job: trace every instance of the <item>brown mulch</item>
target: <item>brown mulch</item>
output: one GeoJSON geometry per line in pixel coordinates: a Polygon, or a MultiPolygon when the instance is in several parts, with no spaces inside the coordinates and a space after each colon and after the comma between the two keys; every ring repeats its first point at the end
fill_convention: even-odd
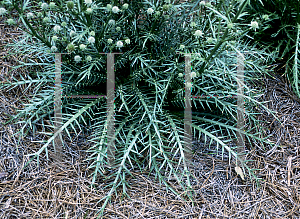
{"type": "MultiPolygon", "coordinates": [[[[221,159],[221,155],[209,155],[199,152],[194,158],[195,167],[191,168],[191,173],[196,178],[192,180],[193,188],[196,192],[194,205],[186,203],[179,199],[156,180],[153,175],[149,176],[145,173],[133,172],[134,178],[128,177],[128,182],[131,187],[127,192],[131,198],[119,198],[122,190],[118,190],[118,196],[112,196],[112,202],[107,205],[103,218],[300,218],[300,161],[299,157],[300,115],[300,100],[292,93],[284,78],[277,76],[273,78],[267,78],[260,86],[265,92],[261,100],[269,100],[268,107],[275,111],[282,124],[281,126],[271,115],[264,113],[259,118],[264,121],[268,121],[267,127],[272,141],[281,146],[261,148],[259,145],[247,155],[247,159],[251,159],[253,167],[257,169],[256,175],[264,179],[260,187],[253,181],[243,181],[235,175],[234,164],[221,159]]],[[[103,202],[97,202],[106,195],[109,190],[104,188],[106,184],[105,180],[99,179],[95,189],[90,187],[91,179],[89,175],[88,164],[85,160],[88,156],[85,151],[89,148],[89,144],[86,140],[88,135],[87,131],[64,139],[66,143],[65,162],[59,167],[45,157],[40,157],[40,167],[34,160],[23,170],[24,165],[28,160],[27,154],[37,151],[41,144],[36,142],[47,139],[44,135],[31,136],[30,134],[17,145],[18,137],[13,135],[20,126],[10,124],[0,127],[0,218],[96,218],[96,213],[103,202]]],[[[26,78],[26,74],[23,70],[14,71],[8,75],[8,70],[13,66],[18,64],[16,60],[22,60],[23,57],[4,57],[6,53],[3,49],[3,45],[9,42],[18,35],[22,33],[17,26],[10,27],[3,24],[3,19],[0,23],[0,80],[17,78],[21,75],[26,78]]],[[[23,109],[21,101],[28,102],[21,91],[25,88],[20,86],[10,91],[0,91],[0,122],[5,123],[7,119],[7,114],[16,115],[15,109],[23,109]]],[[[172,187],[182,194],[182,189],[176,183],[171,181],[172,187]]]]}

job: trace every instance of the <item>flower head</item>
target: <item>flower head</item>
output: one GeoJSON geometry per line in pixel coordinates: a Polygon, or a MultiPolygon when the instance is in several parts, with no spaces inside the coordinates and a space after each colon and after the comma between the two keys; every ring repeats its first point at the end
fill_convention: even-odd
{"type": "Polygon", "coordinates": [[[90,55],[86,57],[86,61],[91,61],[92,59],[92,57],[90,55]]]}
{"type": "Polygon", "coordinates": [[[203,32],[200,30],[196,30],[194,34],[194,35],[198,37],[201,36],[199,37],[203,36],[203,32]]]}
{"type": "Polygon", "coordinates": [[[72,1],[68,1],[67,4],[67,8],[71,10],[74,8],[74,2],[72,1]]]}
{"type": "Polygon", "coordinates": [[[191,77],[193,78],[197,76],[196,72],[191,72],[191,77]]]}
{"type": "Polygon", "coordinates": [[[110,19],[108,23],[110,25],[115,25],[115,20],[111,19],[110,19]]]}
{"type": "Polygon", "coordinates": [[[122,7],[124,10],[128,9],[129,5],[126,3],[125,4],[124,3],[122,7]]]}
{"type": "Polygon", "coordinates": [[[92,31],[88,34],[91,36],[95,36],[95,32],[93,31],[92,31]]]}
{"type": "Polygon", "coordinates": [[[51,49],[52,53],[53,52],[57,51],[57,47],[56,46],[52,46],[51,49]]]}
{"type": "Polygon", "coordinates": [[[196,23],[195,22],[191,22],[190,26],[192,27],[196,27],[196,23]]]}
{"type": "Polygon", "coordinates": [[[179,77],[183,77],[183,73],[179,73],[178,76],[179,77]]]}
{"type": "Polygon", "coordinates": [[[72,37],[76,36],[76,32],[72,30],[70,32],[70,37],[72,37]]]}
{"type": "Polygon", "coordinates": [[[232,29],[234,25],[232,24],[234,23],[228,23],[227,26],[229,29],[232,29]]]}
{"type": "Polygon", "coordinates": [[[55,41],[59,40],[58,39],[58,38],[55,34],[53,37],[52,35],[52,40],[55,41]]]}
{"type": "Polygon", "coordinates": [[[180,45],[180,48],[178,49],[182,50],[186,47],[184,45],[180,45]]]}
{"type": "Polygon", "coordinates": [[[4,8],[0,8],[0,15],[2,16],[7,13],[5,12],[8,11],[4,8]]]}
{"type": "Polygon", "coordinates": [[[61,28],[59,25],[55,25],[54,27],[54,31],[57,32],[58,32],[62,29],[61,28]]]}
{"type": "Polygon", "coordinates": [[[269,20],[269,15],[264,15],[261,17],[265,20],[269,20]]]}
{"type": "Polygon", "coordinates": [[[252,21],[251,24],[251,28],[255,30],[255,32],[258,27],[258,22],[254,21],[252,21]]]}
{"type": "Polygon", "coordinates": [[[34,16],[35,15],[31,12],[28,12],[27,15],[27,19],[29,20],[33,18],[34,16]]]}
{"type": "Polygon", "coordinates": [[[93,10],[92,8],[87,8],[86,13],[88,14],[92,14],[93,10]]]}
{"type": "Polygon", "coordinates": [[[95,42],[95,38],[92,36],[91,35],[88,39],[89,44],[90,43],[94,43],[95,42]]]}
{"type": "Polygon", "coordinates": [[[161,15],[160,11],[156,11],[155,16],[157,16],[157,17],[161,15]]]}
{"type": "Polygon", "coordinates": [[[42,3],[41,5],[41,9],[44,10],[46,10],[48,8],[48,4],[46,3],[42,3]]]}
{"type": "Polygon", "coordinates": [[[71,43],[69,43],[66,49],[70,51],[71,52],[75,50],[75,46],[71,43]]]}
{"type": "Polygon", "coordinates": [[[67,23],[66,22],[62,22],[61,25],[62,27],[66,27],[67,25],[67,23]]]}
{"type": "Polygon", "coordinates": [[[7,23],[10,25],[14,25],[15,23],[15,21],[14,20],[10,18],[11,19],[7,19],[7,23]]]}
{"type": "Polygon", "coordinates": [[[200,5],[205,6],[205,1],[201,1],[200,4],[200,5]]]}
{"type": "Polygon", "coordinates": [[[107,41],[110,45],[113,41],[112,39],[108,39],[107,41]]]}
{"type": "Polygon", "coordinates": [[[77,54],[74,58],[74,59],[76,62],[80,62],[81,61],[81,57],[78,55],[77,54]]]}
{"type": "Polygon", "coordinates": [[[44,19],[43,17],[43,22],[46,23],[47,23],[51,20],[47,17],[45,17],[44,19]]]}
{"type": "Polygon", "coordinates": [[[116,44],[116,46],[120,48],[124,46],[123,45],[122,41],[118,41],[116,44]]]}
{"type": "Polygon", "coordinates": [[[125,40],[126,45],[127,44],[130,44],[130,39],[129,38],[125,40]]]}
{"type": "Polygon", "coordinates": [[[107,6],[106,6],[108,10],[111,10],[112,9],[112,5],[111,4],[107,4],[107,6]]]}
{"type": "Polygon", "coordinates": [[[82,44],[81,43],[79,47],[82,51],[83,50],[86,48],[86,45],[82,44]]]}
{"type": "Polygon", "coordinates": [[[192,87],[192,83],[191,82],[187,82],[186,85],[187,88],[191,88],[192,87]]]}
{"type": "Polygon", "coordinates": [[[92,0],[85,0],[85,4],[89,5],[92,4],[92,0]]]}
{"type": "Polygon", "coordinates": [[[115,7],[112,7],[112,11],[113,13],[117,13],[121,10],[116,6],[113,6],[115,7]]]}
{"type": "Polygon", "coordinates": [[[207,43],[211,44],[213,42],[213,38],[212,37],[208,37],[210,38],[207,38],[207,43]]]}
{"type": "Polygon", "coordinates": [[[52,9],[56,7],[56,6],[55,2],[50,2],[49,5],[50,8],[52,9]]]}
{"type": "Polygon", "coordinates": [[[121,28],[120,27],[116,27],[116,31],[119,31],[117,32],[121,31],[121,28]]]}
{"type": "Polygon", "coordinates": [[[151,15],[154,11],[152,8],[148,8],[147,10],[147,14],[151,15]]]}

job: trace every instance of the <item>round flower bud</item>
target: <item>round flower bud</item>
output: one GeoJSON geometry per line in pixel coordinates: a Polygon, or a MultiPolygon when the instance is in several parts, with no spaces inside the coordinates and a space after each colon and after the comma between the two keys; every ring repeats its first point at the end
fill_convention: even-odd
{"type": "Polygon", "coordinates": [[[191,72],[191,77],[193,78],[197,76],[196,72],[191,72]]]}
{"type": "Polygon", "coordinates": [[[95,36],[95,32],[93,31],[92,31],[88,34],[91,36],[95,36]]]}
{"type": "Polygon", "coordinates": [[[164,6],[163,4],[163,11],[168,11],[169,9],[169,5],[165,4],[164,6]]]}
{"type": "Polygon", "coordinates": [[[48,4],[46,3],[42,3],[41,5],[41,9],[44,10],[46,10],[48,8],[48,4]]]}
{"type": "Polygon", "coordinates": [[[123,4],[122,8],[125,10],[127,10],[129,6],[126,2],[125,4],[123,4]]]}
{"type": "Polygon", "coordinates": [[[44,19],[43,17],[43,22],[46,23],[47,23],[51,20],[47,17],[45,17],[44,19]]]}
{"type": "Polygon", "coordinates": [[[66,22],[62,22],[61,25],[62,27],[66,27],[67,25],[67,23],[66,22]]]}
{"type": "Polygon", "coordinates": [[[152,8],[148,8],[147,13],[147,14],[151,15],[154,11],[152,8]]]}
{"type": "Polygon", "coordinates": [[[89,5],[92,4],[92,0],[85,0],[85,4],[89,5]]]}
{"type": "Polygon", "coordinates": [[[50,2],[49,4],[49,8],[52,9],[56,7],[56,6],[55,2],[50,2]]]}
{"type": "Polygon", "coordinates": [[[71,10],[74,8],[74,2],[72,1],[68,1],[67,4],[67,8],[71,10]]]}
{"type": "Polygon", "coordinates": [[[227,26],[229,29],[232,29],[234,25],[232,24],[234,23],[228,23],[227,26]]]}
{"type": "Polygon", "coordinates": [[[118,13],[120,11],[118,7],[117,6],[113,6],[115,7],[112,7],[112,12],[114,13],[118,13]]]}
{"type": "Polygon", "coordinates": [[[121,31],[121,28],[120,27],[116,27],[116,31],[119,31],[117,32],[121,31]]]}
{"type": "Polygon", "coordinates": [[[126,39],[125,42],[126,44],[130,44],[130,39],[126,39]]]}
{"type": "Polygon", "coordinates": [[[4,8],[0,8],[0,15],[2,16],[7,13],[5,12],[8,11],[4,8]]]}
{"type": "Polygon", "coordinates": [[[52,35],[52,40],[55,41],[59,40],[58,39],[58,38],[55,34],[53,37],[52,35]]]}
{"type": "Polygon", "coordinates": [[[74,58],[75,62],[80,62],[81,61],[81,57],[78,55],[77,54],[74,58]]]}
{"type": "Polygon", "coordinates": [[[198,36],[203,36],[203,32],[200,30],[196,30],[194,34],[195,36],[200,37],[198,36]]]}
{"type": "Polygon", "coordinates": [[[184,74],[180,73],[179,72],[178,77],[183,77],[183,75],[184,74]]]}
{"type": "Polygon", "coordinates": [[[80,43],[80,47],[79,45],[80,50],[85,50],[86,46],[87,45],[81,44],[80,43]]]}
{"type": "Polygon", "coordinates": [[[264,15],[261,17],[265,20],[269,20],[269,15],[264,15]]]}
{"type": "Polygon", "coordinates": [[[110,45],[113,41],[112,39],[108,39],[107,41],[110,45]]]}
{"type": "Polygon", "coordinates": [[[71,52],[75,50],[75,46],[71,43],[69,44],[68,45],[66,49],[70,51],[71,52]]]}
{"type": "Polygon", "coordinates": [[[94,43],[95,42],[95,38],[92,36],[91,35],[88,39],[89,44],[90,43],[94,43]]]}
{"type": "Polygon", "coordinates": [[[212,7],[211,3],[209,2],[208,1],[205,5],[208,7],[212,7]]]}
{"type": "Polygon", "coordinates": [[[70,37],[72,37],[76,36],[76,32],[72,30],[70,32],[70,37]]]}
{"type": "Polygon", "coordinates": [[[160,16],[161,15],[160,11],[156,11],[155,16],[160,16]]]}
{"type": "Polygon", "coordinates": [[[54,27],[54,31],[57,32],[58,32],[62,29],[61,28],[59,25],[55,25],[54,27]]]}
{"type": "Polygon", "coordinates": [[[190,26],[192,27],[196,27],[196,23],[195,22],[191,22],[190,26]]]}
{"type": "Polygon", "coordinates": [[[201,1],[200,4],[200,5],[205,6],[205,1],[201,1]]]}
{"type": "Polygon", "coordinates": [[[111,19],[110,19],[108,23],[110,25],[115,25],[115,20],[111,19]]]}
{"type": "Polygon", "coordinates": [[[207,41],[210,45],[213,41],[213,38],[212,37],[208,37],[210,38],[207,38],[207,41]]]}
{"type": "Polygon", "coordinates": [[[252,21],[251,24],[251,28],[253,28],[256,32],[256,30],[258,27],[258,22],[254,21],[252,21]]]}
{"type": "Polygon", "coordinates": [[[92,8],[87,8],[86,13],[88,14],[92,14],[93,10],[92,8]]]}
{"type": "Polygon", "coordinates": [[[9,20],[8,18],[6,22],[10,25],[14,25],[15,23],[15,21],[14,20],[10,18],[9,20]]]}
{"type": "Polygon", "coordinates": [[[178,49],[182,50],[186,47],[184,45],[180,45],[180,48],[178,49]]]}
{"type": "Polygon", "coordinates": [[[27,15],[27,19],[29,20],[33,18],[34,16],[35,15],[31,12],[28,12],[27,15]]]}
{"type": "Polygon", "coordinates": [[[52,53],[53,52],[57,51],[57,47],[56,46],[52,46],[51,49],[52,53]]]}
{"type": "Polygon", "coordinates": [[[91,61],[92,59],[92,57],[90,55],[86,57],[86,61],[91,61]]]}
{"type": "Polygon", "coordinates": [[[192,87],[192,83],[188,82],[187,81],[186,86],[187,88],[191,88],[192,87]]]}
{"type": "Polygon", "coordinates": [[[116,46],[120,48],[123,47],[123,43],[120,41],[118,41],[116,45],[116,46]]]}
{"type": "Polygon", "coordinates": [[[111,4],[107,4],[107,7],[105,7],[109,10],[113,9],[112,8],[112,5],[111,4]]]}

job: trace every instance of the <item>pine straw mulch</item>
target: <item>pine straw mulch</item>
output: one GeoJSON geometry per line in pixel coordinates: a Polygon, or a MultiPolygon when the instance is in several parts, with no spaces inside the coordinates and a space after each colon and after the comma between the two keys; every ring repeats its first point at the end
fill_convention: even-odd
{"type": "MultiPolygon", "coordinates": [[[[127,192],[131,198],[119,198],[123,190],[118,189],[118,196],[113,195],[112,202],[108,204],[103,218],[299,218],[300,190],[299,184],[300,176],[299,141],[300,119],[300,102],[290,90],[287,84],[278,78],[267,78],[261,86],[266,91],[261,100],[270,100],[268,107],[277,112],[277,116],[283,124],[283,127],[271,116],[265,113],[260,116],[262,120],[268,121],[268,130],[272,136],[271,140],[283,147],[263,148],[257,144],[256,149],[251,151],[247,158],[253,160],[253,168],[260,169],[255,173],[264,180],[259,188],[254,181],[243,181],[235,175],[234,164],[222,159],[220,155],[206,155],[203,151],[194,156],[195,167],[191,168],[192,175],[196,178],[192,180],[193,188],[196,192],[195,205],[185,203],[170,191],[166,191],[165,186],[161,186],[152,174],[148,177],[146,173],[133,172],[134,178],[128,176],[128,182],[131,187],[127,192]]],[[[25,155],[38,151],[40,144],[35,141],[47,140],[46,136],[40,135],[33,137],[29,135],[21,141],[20,145],[16,148],[18,137],[11,135],[16,132],[19,125],[0,125],[0,218],[96,218],[96,213],[103,202],[97,203],[108,191],[105,187],[106,181],[99,179],[95,188],[89,187],[91,180],[89,176],[88,163],[84,161],[88,156],[85,151],[90,146],[86,140],[88,133],[82,133],[78,136],[72,135],[72,139],[65,137],[66,146],[64,164],[57,165],[44,157],[40,157],[40,167],[34,159],[23,171],[24,164],[29,160],[25,155]]],[[[5,76],[11,79],[13,75],[18,78],[27,76],[23,70],[15,71],[8,75],[10,67],[18,64],[16,60],[23,60],[25,57],[14,57],[4,58],[5,52],[2,46],[21,33],[16,26],[10,27],[0,22],[1,47],[1,72],[0,77],[3,82],[5,76]]],[[[10,91],[0,91],[0,122],[7,122],[6,114],[16,115],[16,109],[22,109],[23,105],[20,101],[27,102],[22,93],[25,87],[20,86],[10,91]]],[[[182,194],[182,190],[174,181],[170,181],[174,189],[182,194]]]]}

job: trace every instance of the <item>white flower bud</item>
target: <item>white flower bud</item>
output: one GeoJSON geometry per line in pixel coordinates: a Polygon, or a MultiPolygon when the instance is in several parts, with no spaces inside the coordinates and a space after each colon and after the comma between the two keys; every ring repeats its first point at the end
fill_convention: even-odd
{"type": "Polygon", "coordinates": [[[232,29],[234,25],[233,23],[228,23],[227,26],[229,29],[232,29]]]}
{"type": "Polygon", "coordinates": [[[205,1],[201,1],[200,4],[200,5],[205,6],[205,1]]]}
{"type": "Polygon", "coordinates": [[[190,26],[192,27],[196,27],[196,23],[195,22],[191,22],[190,26]]]}
{"type": "Polygon", "coordinates": [[[192,87],[192,83],[188,82],[187,81],[186,86],[187,88],[191,88],[192,87]]]}
{"type": "Polygon", "coordinates": [[[252,21],[251,24],[251,28],[253,28],[256,32],[256,30],[258,27],[258,22],[254,21],[252,21]]]}
{"type": "Polygon", "coordinates": [[[7,19],[7,23],[10,25],[14,25],[15,23],[15,21],[14,20],[10,18],[11,19],[7,19]]]}
{"type": "Polygon", "coordinates": [[[114,13],[118,13],[120,11],[118,7],[116,6],[115,5],[112,9],[113,14],[114,13]]]}
{"type": "Polygon", "coordinates": [[[88,14],[92,14],[93,10],[92,8],[87,8],[86,13],[88,14]]]}
{"type": "Polygon", "coordinates": [[[126,39],[125,42],[126,44],[130,44],[130,39],[126,39]]]}
{"type": "Polygon", "coordinates": [[[47,23],[51,20],[47,17],[45,17],[44,19],[43,17],[43,22],[46,23],[47,23]]]}
{"type": "Polygon", "coordinates": [[[200,30],[196,30],[194,34],[195,36],[200,37],[198,36],[203,36],[203,32],[200,30]]]}
{"type": "Polygon", "coordinates": [[[91,36],[95,36],[95,32],[93,31],[92,31],[88,34],[91,36]]]}
{"type": "Polygon", "coordinates": [[[264,15],[261,17],[265,20],[269,20],[269,15],[264,15]]]}
{"type": "Polygon", "coordinates": [[[50,2],[49,4],[49,8],[52,9],[56,7],[56,4],[54,2],[50,2]]]}
{"type": "Polygon", "coordinates": [[[125,10],[127,10],[129,6],[126,2],[125,4],[123,4],[122,8],[125,10]]]}
{"type": "Polygon", "coordinates": [[[183,75],[184,74],[180,73],[179,72],[178,77],[183,77],[183,75]]]}
{"type": "Polygon", "coordinates": [[[46,3],[42,3],[41,5],[41,9],[44,10],[46,10],[48,8],[48,4],[46,3]]]}
{"type": "Polygon", "coordinates": [[[77,54],[74,58],[74,59],[76,62],[80,62],[81,61],[81,57],[78,55],[77,54]]]}
{"type": "Polygon", "coordinates": [[[107,4],[107,9],[110,10],[112,9],[112,5],[111,4],[107,4]]]}
{"type": "Polygon", "coordinates": [[[110,19],[108,23],[110,25],[115,25],[115,20],[111,19],[110,19]]]}
{"type": "Polygon", "coordinates": [[[27,15],[27,19],[29,20],[33,18],[34,16],[35,15],[31,12],[28,12],[27,15]]]}
{"type": "Polygon", "coordinates": [[[72,30],[70,32],[70,37],[72,37],[76,36],[76,32],[72,30]]]}
{"type": "Polygon", "coordinates": [[[196,72],[191,72],[191,77],[193,78],[197,76],[196,72]]]}
{"type": "Polygon", "coordinates": [[[151,15],[154,11],[152,8],[148,8],[147,13],[147,14],[151,15]]]}
{"type": "Polygon", "coordinates": [[[54,35],[53,37],[52,35],[52,40],[55,41],[59,40],[58,39],[58,37],[54,35]]]}
{"type": "Polygon", "coordinates": [[[120,41],[118,41],[116,45],[116,46],[120,48],[123,47],[123,43],[120,41]]]}
{"type": "Polygon", "coordinates": [[[178,49],[182,50],[186,47],[184,45],[180,45],[180,48],[178,49]]]}
{"type": "Polygon", "coordinates": [[[95,38],[91,36],[88,38],[88,42],[90,43],[94,43],[95,42],[95,38]]]}
{"type": "Polygon", "coordinates": [[[7,13],[5,12],[8,11],[4,8],[0,8],[0,15],[2,16],[7,13]]]}
{"type": "Polygon", "coordinates": [[[56,46],[52,46],[51,49],[52,53],[53,52],[57,51],[57,47],[56,46]]]}
{"type": "Polygon", "coordinates": [[[89,5],[92,4],[92,0],[85,0],[85,4],[89,5]]]}
{"type": "Polygon", "coordinates": [[[54,27],[54,31],[57,32],[58,32],[62,29],[61,28],[59,25],[55,25],[54,27]]]}
{"type": "Polygon", "coordinates": [[[92,57],[90,55],[86,57],[86,61],[91,61],[92,59],[92,57]]]}
{"type": "Polygon", "coordinates": [[[86,48],[86,45],[82,44],[81,43],[79,47],[82,51],[83,50],[86,48]]]}
{"type": "Polygon", "coordinates": [[[107,41],[110,45],[113,41],[112,39],[108,39],[107,41]]]}

